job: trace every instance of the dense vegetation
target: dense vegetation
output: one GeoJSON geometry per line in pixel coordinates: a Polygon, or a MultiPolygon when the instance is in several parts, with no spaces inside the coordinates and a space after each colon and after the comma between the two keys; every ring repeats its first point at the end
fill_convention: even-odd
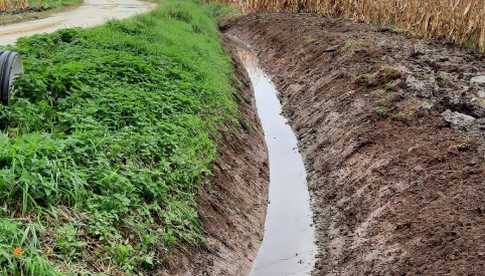
{"type": "Polygon", "coordinates": [[[70,29],[20,40],[14,48],[22,54],[26,73],[18,82],[11,105],[1,111],[2,132],[0,138],[0,274],[48,275],[65,272],[90,273],[147,273],[160,265],[171,248],[178,245],[199,245],[204,242],[197,216],[195,199],[201,180],[210,173],[211,163],[216,157],[217,126],[235,117],[235,105],[232,99],[230,81],[232,73],[230,62],[221,47],[214,17],[223,9],[219,6],[204,6],[191,1],[163,0],[159,8],[149,14],[87,30],[70,29]]]}
{"type": "Polygon", "coordinates": [[[29,7],[35,8],[40,7],[47,9],[59,8],[75,4],[78,4],[82,2],[82,0],[29,0],[28,3],[29,7]]]}

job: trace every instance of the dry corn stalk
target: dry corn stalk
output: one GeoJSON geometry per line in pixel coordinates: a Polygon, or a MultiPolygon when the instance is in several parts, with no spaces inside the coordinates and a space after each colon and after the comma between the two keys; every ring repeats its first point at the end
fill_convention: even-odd
{"type": "Polygon", "coordinates": [[[23,10],[27,9],[29,6],[28,0],[0,0],[0,12],[22,11],[23,10]]]}
{"type": "Polygon", "coordinates": [[[8,10],[8,5],[7,0],[0,0],[0,12],[4,12],[8,10]]]}
{"type": "Polygon", "coordinates": [[[269,11],[308,12],[329,16],[340,16],[360,21],[384,24],[391,24],[396,27],[422,36],[449,40],[462,45],[474,46],[485,52],[485,0],[218,0],[218,1],[237,5],[245,11],[269,11]]]}

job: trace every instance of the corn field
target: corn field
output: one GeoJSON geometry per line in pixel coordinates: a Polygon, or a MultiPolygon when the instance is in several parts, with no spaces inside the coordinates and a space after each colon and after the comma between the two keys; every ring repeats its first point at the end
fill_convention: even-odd
{"type": "Polygon", "coordinates": [[[315,13],[327,16],[340,16],[369,23],[388,24],[420,36],[432,38],[446,39],[462,45],[476,47],[485,52],[485,0],[279,0],[221,0],[224,2],[236,5],[248,12],[257,11],[272,11],[305,12],[315,13]]]}
{"type": "Polygon", "coordinates": [[[29,6],[29,4],[27,0],[0,0],[0,12],[1,12],[21,11],[27,9],[29,6]]]}

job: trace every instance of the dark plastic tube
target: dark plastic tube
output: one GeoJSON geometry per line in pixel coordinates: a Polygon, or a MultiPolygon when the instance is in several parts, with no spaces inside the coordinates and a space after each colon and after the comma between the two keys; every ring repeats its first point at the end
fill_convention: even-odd
{"type": "Polygon", "coordinates": [[[0,51],[0,99],[3,105],[8,105],[11,94],[15,80],[19,76],[23,73],[23,69],[20,57],[18,53],[11,51],[0,51]]]}

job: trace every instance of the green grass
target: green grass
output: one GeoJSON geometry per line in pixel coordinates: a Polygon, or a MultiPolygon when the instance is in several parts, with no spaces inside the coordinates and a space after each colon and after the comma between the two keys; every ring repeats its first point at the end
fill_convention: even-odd
{"type": "Polygon", "coordinates": [[[29,0],[29,6],[32,8],[52,9],[56,9],[68,6],[79,4],[83,1],[81,0],[29,0]]]}
{"type": "Polygon", "coordinates": [[[9,107],[1,110],[2,131],[0,137],[0,275],[54,275],[64,273],[150,274],[152,270],[161,266],[171,249],[177,246],[200,246],[204,240],[197,214],[196,197],[201,181],[209,175],[216,153],[217,126],[237,118],[231,89],[232,67],[221,45],[215,19],[224,10],[220,7],[201,5],[191,1],[162,0],[159,8],[149,14],[87,30],[70,29],[20,40],[14,48],[22,54],[26,73],[17,83],[14,96],[9,107]],[[19,257],[13,253],[16,247],[25,251],[19,257]]]}

